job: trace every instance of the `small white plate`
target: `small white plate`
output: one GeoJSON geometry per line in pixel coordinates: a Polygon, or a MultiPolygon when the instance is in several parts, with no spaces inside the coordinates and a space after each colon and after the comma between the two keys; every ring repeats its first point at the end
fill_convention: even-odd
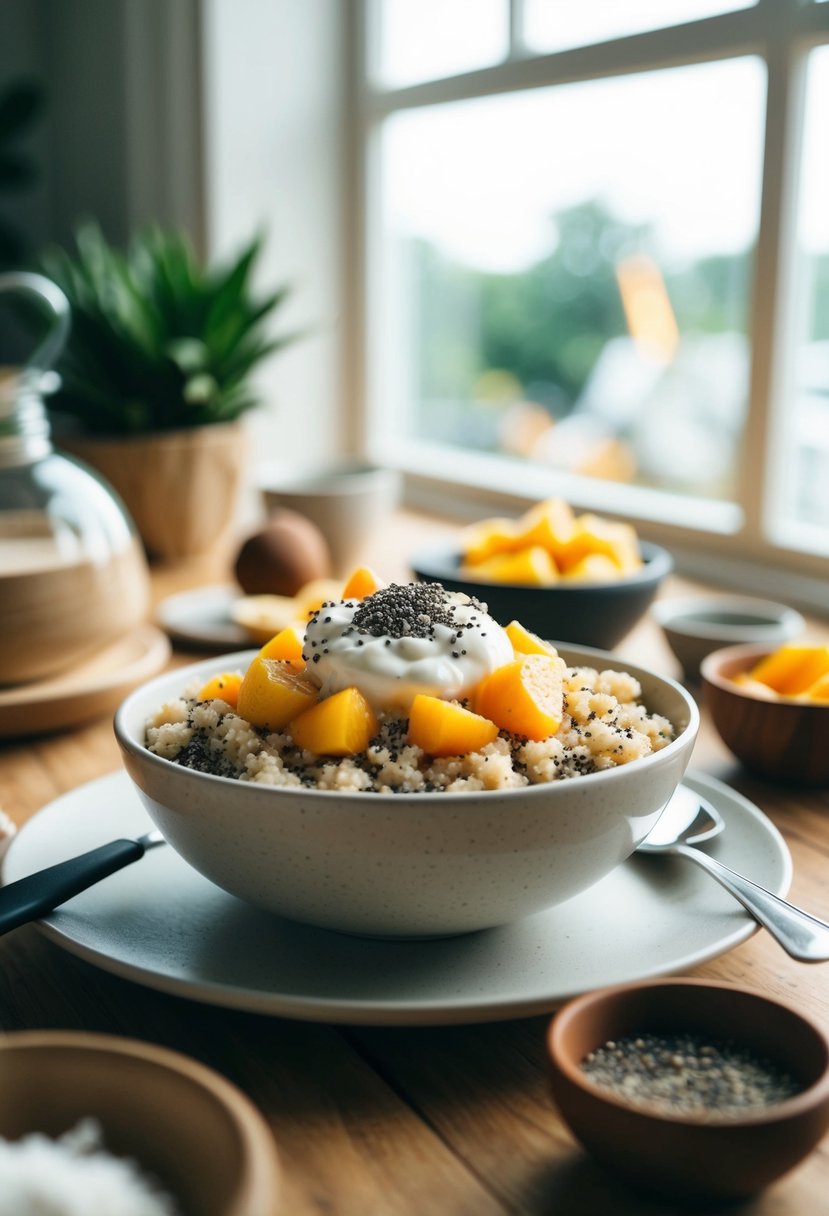
{"type": "Polygon", "coordinates": [[[156,621],[174,641],[190,646],[207,649],[234,650],[250,646],[252,641],[246,630],[232,619],[231,606],[243,593],[229,586],[215,585],[173,595],[161,601],[156,610],[156,621]]]}
{"type": "MultiPolygon", "coordinates": [[[[414,1025],[478,1022],[546,1013],[569,997],[603,985],[685,971],[738,945],[757,927],[737,903],[697,867],[679,859],[636,856],[591,889],[561,905],[508,927],[434,941],[385,941],[352,937],[293,923],[244,904],[200,876],[169,848],[161,847],[70,901],[40,924],[50,939],[93,964],[148,986],[212,1004],[306,1020],[361,1024],[414,1025]]],[[[30,820],[13,841],[2,869],[8,882],[118,836],[138,834],[151,826],[127,776],[119,771],[61,796],[30,820]]],[[[711,777],[689,774],[685,782],[716,804],[728,827],[710,847],[710,852],[782,896],[788,889],[792,871],[790,854],[779,832],[751,802],[711,777]]]]}

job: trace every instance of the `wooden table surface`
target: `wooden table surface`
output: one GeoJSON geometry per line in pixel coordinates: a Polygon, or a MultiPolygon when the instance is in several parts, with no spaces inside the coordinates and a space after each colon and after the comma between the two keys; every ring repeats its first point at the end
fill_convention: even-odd
{"type": "MultiPolygon", "coordinates": [[[[136,1037],[173,1047],[209,1064],[245,1090],[268,1119],[280,1151],[284,1177],[279,1216],[505,1216],[600,1216],[671,1216],[671,1204],[640,1198],[603,1173],[576,1145],[551,1104],[545,1071],[544,1038],[549,1016],[470,1026],[395,1028],[361,1028],[297,1022],[211,1007],[151,990],[101,971],[49,943],[34,926],[26,926],[0,939],[0,1029],[83,1029],[136,1037]]],[[[714,735],[705,716],[691,766],[722,779],[751,799],[781,830],[793,855],[795,875],[790,898],[829,920],[829,793],[778,789],[743,772],[714,735]]],[[[19,825],[60,794],[121,766],[108,717],[54,735],[0,744],[0,805],[19,825]]],[[[763,931],[727,954],[698,968],[693,974],[748,985],[794,1002],[829,1025],[829,964],[810,966],[791,961],[763,931]]],[[[796,1170],[738,1211],[752,1216],[818,1216],[829,1211],[829,1138],[796,1170]]],[[[365,556],[386,579],[405,577],[405,556],[415,545],[446,534],[445,523],[400,512],[365,556]]],[[[153,572],[156,598],[181,589],[229,579],[229,554],[217,553],[211,558],[153,572]]],[[[646,619],[619,645],[618,654],[676,677],[677,665],[652,621],[646,619]]],[[[828,624],[810,621],[810,637],[829,641],[828,624]]],[[[662,594],[687,590],[687,583],[674,577],[662,594]]],[[[180,664],[199,656],[177,652],[171,661],[180,664]]]]}

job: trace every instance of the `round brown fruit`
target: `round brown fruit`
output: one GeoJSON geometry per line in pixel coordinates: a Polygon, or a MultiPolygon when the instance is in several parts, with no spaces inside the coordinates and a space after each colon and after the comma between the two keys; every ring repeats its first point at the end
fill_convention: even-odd
{"type": "Polygon", "coordinates": [[[331,561],[327,543],[320,529],[302,514],[282,508],[271,515],[265,527],[248,537],[241,546],[234,565],[235,578],[247,596],[267,594],[293,596],[305,585],[315,579],[324,578],[330,575],[331,561]]]}

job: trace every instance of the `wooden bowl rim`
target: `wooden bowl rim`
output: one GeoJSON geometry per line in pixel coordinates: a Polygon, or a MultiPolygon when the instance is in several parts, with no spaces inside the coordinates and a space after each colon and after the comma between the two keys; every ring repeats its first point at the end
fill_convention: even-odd
{"type": "Polygon", "coordinates": [[[716,1135],[739,1128],[747,1129],[785,1122],[818,1108],[829,1100],[829,1035],[818,1022],[792,1003],[747,986],[696,978],[669,977],[616,985],[586,993],[567,1002],[554,1016],[547,1029],[546,1041],[547,1055],[552,1067],[589,1099],[652,1124],[669,1124],[692,1129],[711,1129],[716,1135]],[[822,1073],[800,1093],[788,1099],[742,1116],[714,1119],[684,1114],[676,1115],[634,1105],[592,1082],[562,1045],[565,1030],[591,1007],[621,997],[645,994],[670,987],[734,993],[751,1000],[779,1007],[810,1031],[824,1046],[825,1062],[822,1073]]]}

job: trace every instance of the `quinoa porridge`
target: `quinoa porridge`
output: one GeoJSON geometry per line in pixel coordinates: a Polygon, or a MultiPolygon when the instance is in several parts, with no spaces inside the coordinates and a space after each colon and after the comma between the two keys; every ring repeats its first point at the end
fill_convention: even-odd
{"type": "Polygon", "coordinates": [[[672,723],[643,706],[639,682],[624,671],[566,667],[554,648],[513,622],[503,629],[479,601],[433,584],[390,585],[365,596],[326,602],[303,628],[284,630],[261,650],[246,671],[227,672],[165,704],[146,723],[146,745],[155,755],[193,769],[265,785],[382,793],[455,792],[505,789],[566,779],[632,762],[661,749],[675,736],[672,723]]]}

